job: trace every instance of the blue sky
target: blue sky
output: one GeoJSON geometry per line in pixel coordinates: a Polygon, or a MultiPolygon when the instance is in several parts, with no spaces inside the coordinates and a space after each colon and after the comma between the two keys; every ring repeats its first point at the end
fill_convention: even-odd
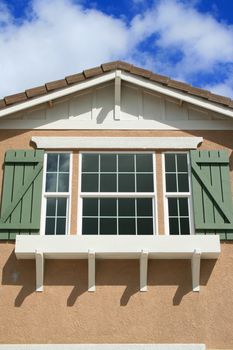
{"type": "Polygon", "coordinates": [[[0,0],[0,66],[1,72],[0,97],[18,92],[37,85],[69,75],[105,62],[120,59],[188,83],[205,88],[222,95],[233,97],[233,0],[123,0],[119,1],[99,0],[94,1],[80,0],[0,0]]]}

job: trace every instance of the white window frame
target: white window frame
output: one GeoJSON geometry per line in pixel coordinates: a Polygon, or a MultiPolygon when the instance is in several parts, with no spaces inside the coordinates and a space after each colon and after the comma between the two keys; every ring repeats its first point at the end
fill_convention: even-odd
{"type": "MultiPolygon", "coordinates": [[[[131,151],[133,150],[123,151],[110,150],[108,151],[97,150],[93,151],[85,151],[79,152],[79,161],[78,184],[78,208],[77,212],[78,222],[78,229],[77,234],[82,236],[82,226],[83,198],[88,198],[88,197],[92,198],[96,197],[97,198],[152,198],[153,210],[153,228],[154,232],[151,236],[158,235],[158,221],[157,185],[156,162],[156,153],[152,151],[131,151]],[[154,192],[144,192],[146,193],[140,192],[107,192],[103,193],[99,192],[85,192],[85,193],[81,191],[82,177],[82,154],[93,154],[105,154],[103,153],[110,154],[152,154],[153,170],[153,178],[154,192]]],[[[97,234],[92,236],[94,237],[104,236],[103,235],[97,234]]],[[[123,236],[117,234],[116,236],[123,236]]],[[[131,236],[136,236],[136,234],[131,236]]]]}
{"type": "MultiPolygon", "coordinates": [[[[67,202],[66,215],[67,218],[66,223],[66,234],[64,235],[70,235],[71,211],[72,183],[73,158],[73,153],[70,151],[57,151],[53,150],[55,151],[47,151],[44,155],[43,171],[42,192],[41,210],[40,235],[45,235],[46,213],[46,208],[47,198],[52,198],[56,197],[58,198],[63,197],[67,198],[67,202]],[[57,154],[68,153],[70,156],[69,181],[69,191],[67,192],[47,192],[45,191],[46,187],[46,179],[47,159],[47,155],[51,153],[55,153],[57,154]]],[[[50,236],[56,236],[54,235],[56,234],[52,235],[50,236]]]]}
{"type": "Polygon", "coordinates": [[[168,202],[168,198],[188,198],[189,221],[190,231],[190,235],[193,235],[195,233],[194,224],[193,208],[192,193],[191,172],[191,168],[190,155],[188,151],[167,151],[162,153],[162,162],[163,184],[163,188],[164,210],[164,219],[165,235],[166,235],[170,236],[169,229],[169,223],[168,202]],[[165,154],[187,154],[188,175],[189,191],[190,192],[166,192],[166,183],[165,162],[165,154]]]}

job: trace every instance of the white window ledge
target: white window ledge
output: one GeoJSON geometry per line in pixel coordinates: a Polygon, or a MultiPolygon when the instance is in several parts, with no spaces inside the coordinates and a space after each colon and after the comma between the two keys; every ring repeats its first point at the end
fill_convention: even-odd
{"type": "Polygon", "coordinates": [[[203,137],[32,137],[32,141],[36,144],[37,148],[44,149],[196,149],[199,144],[203,142],[203,137]]]}
{"type": "Polygon", "coordinates": [[[220,241],[218,235],[209,235],[203,236],[199,235],[179,236],[85,236],[78,235],[61,236],[35,236],[17,235],[16,242],[15,252],[18,259],[36,259],[36,291],[43,291],[44,265],[45,259],[88,259],[88,291],[95,291],[95,259],[140,259],[140,291],[147,291],[147,269],[148,259],[190,259],[192,276],[193,291],[199,291],[200,263],[201,259],[217,259],[220,253],[220,241]]]}

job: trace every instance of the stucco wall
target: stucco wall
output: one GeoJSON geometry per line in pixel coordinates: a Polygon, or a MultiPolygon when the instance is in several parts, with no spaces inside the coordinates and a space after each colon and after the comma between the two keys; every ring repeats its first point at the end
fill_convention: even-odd
{"type": "MultiPolygon", "coordinates": [[[[45,292],[35,294],[35,261],[17,261],[14,254],[14,243],[1,242],[0,247],[0,343],[174,343],[206,343],[209,348],[233,349],[232,325],[233,321],[233,243],[222,243],[222,252],[218,261],[202,260],[201,271],[201,293],[191,292],[191,268],[189,260],[154,260],[149,262],[148,283],[148,293],[139,293],[139,262],[132,260],[125,261],[101,260],[97,261],[96,272],[96,280],[97,292],[87,293],[87,261],[46,261],[45,272],[45,292]]],[[[227,149],[231,160],[231,177],[233,185],[233,131],[192,131],[188,132],[176,131],[49,131],[12,131],[0,131],[0,164],[3,164],[5,149],[26,149],[34,146],[29,142],[32,136],[47,135],[68,136],[203,136],[205,140],[201,146],[202,149],[227,149]]],[[[77,197],[72,196],[73,205],[71,230],[74,234],[76,230],[77,197]]],[[[160,156],[157,156],[157,182],[161,188],[160,156]]],[[[159,232],[163,233],[162,205],[160,207],[159,232]]],[[[163,194],[161,189],[158,193],[158,202],[161,203],[163,194]]],[[[78,167],[76,150],[73,166],[78,167]]],[[[76,171],[73,180],[73,184],[77,182],[78,171],[76,171]]],[[[0,172],[0,184],[2,181],[2,172],[0,172]]]]}

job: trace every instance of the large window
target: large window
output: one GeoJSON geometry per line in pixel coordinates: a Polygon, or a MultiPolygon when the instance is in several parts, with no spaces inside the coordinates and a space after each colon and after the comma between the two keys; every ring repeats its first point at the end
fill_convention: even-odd
{"type": "Polygon", "coordinates": [[[186,235],[192,233],[192,225],[190,217],[191,209],[191,195],[190,182],[189,173],[190,175],[189,166],[189,159],[187,153],[164,153],[165,168],[165,209],[167,224],[167,231],[172,235],[186,235]]]}
{"type": "Polygon", "coordinates": [[[155,233],[155,188],[154,165],[153,154],[149,153],[83,153],[81,156],[81,192],[80,196],[81,200],[80,204],[82,220],[81,231],[82,235],[151,235],[155,233]]]}
{"type": "Polygon", "coordinates": [[[47,235],[65,235],[68,231],[68,218],[69,210],[70,188],[70,153],[47,153],[45,159],[46,167],[43,204],[45,213],[44,215],[45,221],[43,226],[44,228],[44,233],[47,235]]]}

